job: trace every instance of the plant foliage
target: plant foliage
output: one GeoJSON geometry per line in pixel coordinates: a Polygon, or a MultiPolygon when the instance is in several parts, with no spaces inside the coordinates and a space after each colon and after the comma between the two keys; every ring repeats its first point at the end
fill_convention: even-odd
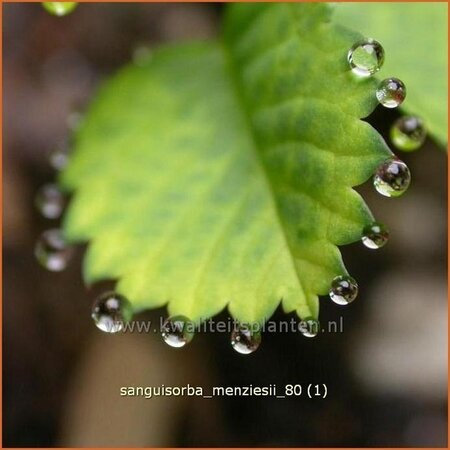
{"type": "Polygon", "coordinates": [[[346,60],[347,49],[362,36],[331,23],[327,4],[263,4],[234,4],[227,10],[222,37],[216,42],[182,44],[158,49],[145,63],[128,65],[102,87],[78,132],[72,161],[61,176],[61,184],[75,195],[65,216],[64,231],[72,242],[90,242],[84,262],[84,276],[88,283],[103,279],[118,279],[117,290],[130,299],[135,311],[167,305],[170,314],[182,314],[196,321],[207,318],[227,307],[234,318],[244,322],[261,322],[269,318],[281,300],[284,311],[296,311],[301,318],[318,317],[318,295],[327,294],[332,278],[346,272],[337,246],[360,240],[363,227],[374,219],[363,200],[352,188],[365,182],[391,153],[378,133],[362,119],[370,114],[376,105],[374,79],[357,80],[350,72],[346,60]]]}

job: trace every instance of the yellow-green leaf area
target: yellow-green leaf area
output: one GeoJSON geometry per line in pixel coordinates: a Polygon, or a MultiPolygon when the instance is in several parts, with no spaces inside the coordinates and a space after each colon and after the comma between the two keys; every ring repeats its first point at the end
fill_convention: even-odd
{"type": "Polygon", "coordinates": [[[64,16],[71,13],[77,6],[79,4],[76,2],[43,2],[42,5],[46,11],[53,15],[58,16],[64,16]]]}
{"type": "Polygon", "coordinates": [[[62,186],[75,193],[64,219],[64,232],[72,242],[90,242],[84,262],[84,275],[88,284],[102,279],[117,279],[117,290],[128,297],[136,311],[167,305],[169,315],[182,314],[197,322],[209,318],[227,307],[231,315],[242,322],[263,322],[270,317],[281,301],[285,312],[296,311],[301,318],[318,317],[318,296],[327,294],[332,278],[346,272],[338,247],[360,239],[363,227],[373,219],[362,198],[351,188],[368,180],[379,163],[392,156],[381,137],[369,124],[360,120],[375,108],[375,80],[355,80],[346,63],[347,49],[361,36],[330,24],[327,4],[234,4],[227,10],[222,37],[218,42],[190,43],[160,49],[144,64],[127,66],[101,88],[76,136],[75,152],[61,179],[62,186]]]}

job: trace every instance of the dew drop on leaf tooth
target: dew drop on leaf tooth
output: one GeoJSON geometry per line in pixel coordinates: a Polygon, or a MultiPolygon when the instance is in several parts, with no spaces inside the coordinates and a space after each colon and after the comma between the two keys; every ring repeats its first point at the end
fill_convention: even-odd
{"type": "Polygon", "coordinates": [[[302,320],[299,325],[300,332],[301,332],[303,336],[310,338],[317,336],[317,335],[319,331],[319,325],[320,325],[318,321],[312,318],[307,318],[309,319],[302,320]]]}
{"type": "Polygon", "coordinates": [[[257,350],[261,342],[261,335],[260,331],[252,329],[253,327],[250,325],[244,324],[236,325],[231,334],[231,344],[234,350],[242,354],[248,354],[252,353],[257,350]]]}
{"type": "Polygon", "coordinates": [[[402,104],[406,97],[406,88],[403,82],[396,78],[388,78],[380,82],[376,91],[376,95],[377,99],[381,105],[387,108],[395,108],[402,104]]]}
{"type": "Polygon", "coordinates": [[[358,285],[356,281],[350,276],[346,275],[341,275],[343,276],[338,276],[333,279],[329,293],[331,300],[340,305],[346,305],[352,302],[356,299],[358,292],[358,285]]]}
{"type": "Polygon", "coordinates": [[[195,324],[188,318],[179,314],[178,316],[173,316],[168,318],[164,323],[161,330],[161,335],[165,343],[172,347],[179,348],[183,347],[190,342],[191,342],[194,336],[194,331],[195,324]]]}
{"type": "Polygon", "coordinates": [[[363,231],[362,241],[364,245],[368,248],[373,249],[378,249],[384,246],[388,242],[389,236],[389,232],[386,227],[382,224],[375,222],[366,226],[363,231]]]}
{"type": "Polygon", "coordinates": [[[376,73],[381,67],[384,61],[384,50],[380,43],[373,39],[368,38],[357,42],[352,46],[348,52],[347,58],[352,72],[360,76],[367,77],[376,73]]]}
{"type": "Polygon", "coordinates": [[[114,292],[106,292],[98,297],[93,304],[91,316],[97,328],[106,333],[116,333],[122,330],[125,323],[132,319],[132,307],[129,301],[123,296],[114,292]]]}
{"type": "Polygon", "coordinates": [[[53,15],[61,17],[66,15],[70,13],[76,8],[77,4],[77,2],[43,2],[42,4],[46,11],[53,15]]]}
{"type": "Polygon", "coordinates": [[[403,116],[397,120],[391,128],[390,135],[392,143],[400,150],[407,152],[416,150],[422,146],[426,138],[427,132],[423,120],[418,117],[412,116],[403,116]]]}
{"type": "Polygon", "coordinates": [[[42,233],[42,234],[37,241],[35,247],[35,257],[42,266],[50,271],[59,272],[65,270],[73,254],[73,246],[68,245],[61,230],[57,229],[51,229],[42,233]]]}
{"type": "Polygon", "coordinates": [[[403,194],[408,189],[411,179],[410,171],[405,163],[398,159],[392,159],[381,164],[376,171],[373,182],[375,189],[381,194],[388,197],[397,197],[403,194]]]}
{"type": "Polygon", "coordinates": [[[65,200],[64,196],[59,188],[56,184],[49,183],[42,186],[38,191],[36,195],[35,202],[36,207],[43,217],[50,219],[56,219],[60,217],[64,208],[65,204],[65,200]]]}

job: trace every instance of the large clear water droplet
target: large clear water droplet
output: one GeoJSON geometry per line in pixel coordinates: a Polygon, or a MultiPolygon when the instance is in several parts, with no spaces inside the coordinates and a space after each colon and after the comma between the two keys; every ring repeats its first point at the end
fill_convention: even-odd
{"type": "Polygon", "coordinates": [[[116,333],[120,331],[124,328],[125,323],[131,320],[133,313],[131,303],[123,296],[114,292],[106,292],[98,297],[93,304],[91,317],[94,321],[97,328],[104,332],[111,333],[116,333]]]}
{"type": "Polygon", "coordinates": [[[56,272],[63,271],[67,266],[73,254],[73,246],[68,245],[61,230],[57,229],[51,229],[42,233],[35,246],[35,255],[39,263],[48,270],[56,272]]]}
{"type": "Polygon", "coordinates": [[[382,224],[375,222],[364,228],[363,232],[362,241],[364,245],[368,248],[373,249],[378,249],[384,246],[388,242],[389,236],[389,232],[386,227],[382,224]]]}
{"type": "Polygon", "coordinates": [[[319,321],[316,320],[312,318],[308,318],[304,320],[302,320],[299,324],[299,329],[303,336],[310,338],[317,336],[317,335],[319,331],[319,325],[320,327],[319,321]]]}
{"type": "Polygon", "coordinates": [[[166,344],[172,347],[179,348],[183,347],[187,344],[192,341],[195,331],[195,324],[188,318],[179,314],[178,316],[173,316],[168,318],[164,323],[161,330],[161,335],[166,344]]]}
{"type": "Polygon", "coordinates": [[[261,334],[259,330],[253,329],[254,327],[252,325],[244,324],[238,324],[234,329],[231,334],[231,344],[235,351],[242,354],[248,354],[252,353],[257,350],[261,342],[261,334]]]}
{"type": "Polygon", "coordinates": [[[55,219],[60,217],[64,208],[65,204],[65,200],[64,196],[57,185],[49,183],[41,187],[38,191],[35,199],[35,203],[36,207],[43,217],[50,219],[55,219]]]}
{"type": "Polygon", "coordinates": [[[338,276],[333,279],[329,293],[331,300],[340,305],[346,305],[352,302],[356,299],[358,292],[358,285],[356,281],[350,276],[346,275],[341,275],[343,276],[338,276]]]}
{"type": "Polygon", "coordinates": [[[384,50],[380,43],[373,39],[369,38],[357,42],[352,46],[348,52],[347,58],[352,72],[360,76],[366,77],[375,74],[380,69],[384,62],[384,50]]]}
{"type": "Polygon", "coordinates": [[[406,164],[398,159],[392,159],[381,164],[377,170],[373,182],[374,186],[379,193],[388,197],[397,197],[403,194],[408,189],[411,179],[411,174],[406,164]]]}
{"type": "Polygon", "coordinates": [[[390,133],[391,141],[398,149],[407,152],[416,150],[422,146],[426,138],[427,132],[423,120],[418,117],[412,116],[403,116],[396,121],[392,127],[390,133]]]}
{"type": "Polygon", "coordinates": [[[59,17],[64,16],[72,12],[76,7],[78,3],[76,2],[43,2],[42,4],[45,9],[51,14],[59,17]]]}
{"type": "Polygon", "coordinates": [[[376,95],[377,99],[381,105],[387,108],[395,108],[399,106],[405,100],[406,96],[406,88],[403,82],[396,78],[389,78],[380,82],[380,83],[376,91],[376,95]]]}

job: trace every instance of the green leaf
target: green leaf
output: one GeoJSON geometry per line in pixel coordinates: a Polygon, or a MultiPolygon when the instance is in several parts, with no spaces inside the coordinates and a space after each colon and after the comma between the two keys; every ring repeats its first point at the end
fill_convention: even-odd
{"type": "Polygon", "coordinates": [[[64,220],[65,233],[71,241],[90,241],[84,263],[84,276],[88,283],[103,279],[118,279],[118,291],[128,297],[136,311],[167,305],[170,315],[182,314],[198,322],[219,312],[228,305],[229,313],[241,322],[261,322],[269,318],[281,301],[285,311],[296,311],[301,318],[318,317],[318,295],[327,294],[332,278],[346,272],[337,246],[360,240],[363,227],[373,219],[362,198],[351,188],[368,180],[379,163],[392,156],[381,137],[369,124],[360,120],[375,108],[375,80],[354,80],[346,62],[346,51],[359,36],[330,24],[328,7],[323,4],[236,4],[229,8],[221,42],[187,44],[159,49],[145,64],[127,66],[101,89],[78,133],[74,155],[61,180],[65,188],[76,192],[64,220]]]}
{"type": "Polygon", "coordinates": [[[344,3],[337,4],[334,16],[336,22],[358,30],[366,36],[374,38],[382,44],[386,52],[385,62],[381,73],[386,77],[394,76],[404,81],[407,88],[407,97],[402,107],[406,112],[420,116],[425,120],[429,130],[441,144],[446,144],[448,137],[448,112],[447,108],[448,86],[448,4],[431,2],[403,3],[392,2],[378,3],[344,3]]]}
{"type": "Polygon", "coordinates": [[[60,16],[58,17],[64,16],[71,13],[77,6],[79,4],[76,2],[43,2],[42,5],[46,11],[53,15],[60,16]]]}

